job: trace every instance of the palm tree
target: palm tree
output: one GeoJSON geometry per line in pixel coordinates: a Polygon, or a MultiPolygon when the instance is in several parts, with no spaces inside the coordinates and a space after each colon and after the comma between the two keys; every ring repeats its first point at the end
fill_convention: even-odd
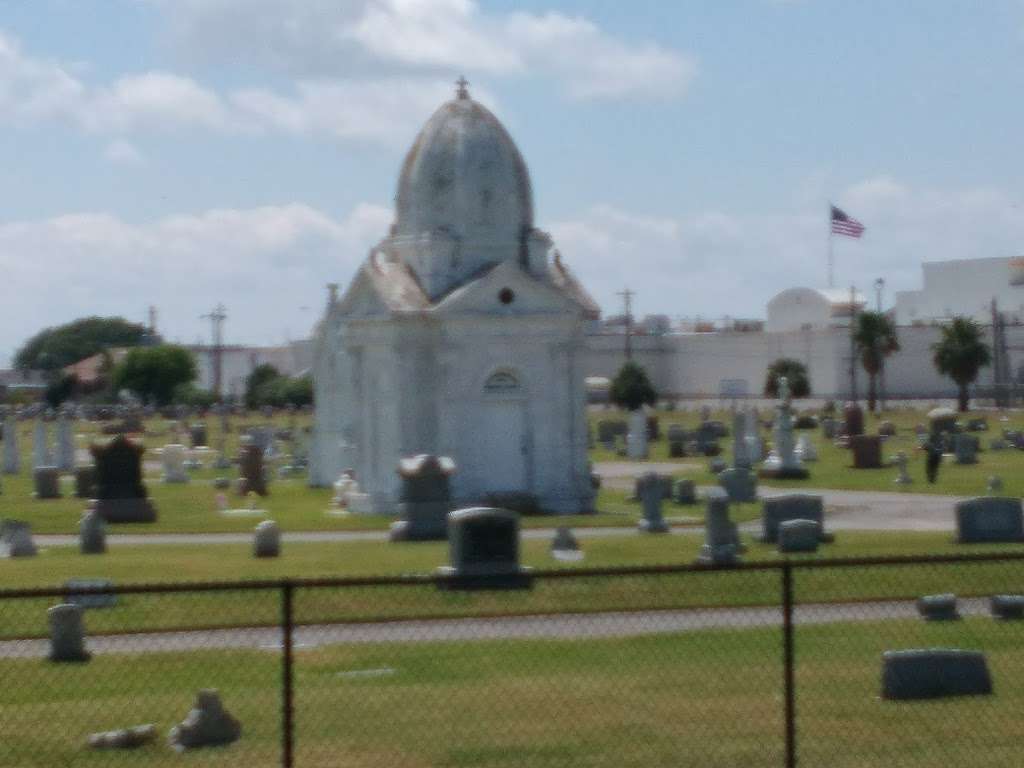
{"type": "Polygon", "coordinates": [[[868,407],[869,411],[874,412],[877,399],[877,385],[878,375],[883,366],[885,358],[900,349],[895,326],[885,313],[866,311],[858,314],[854,334],[854,343],[860,356],[862,366],[869,376],[868,407]]]}
{"type": "Polygon", "coordinates": [[[968,387],[976,378],[981,368],[991,364],[991,352],[989,346],[983,341],[981,328],[975,321],[967,317],[956,316],[949,325],[942,327],[942,339],[932,346],[934,365],[939,372],[952,378],[958,387],[959,412],[967,412],[969,402],[968,387]]]}

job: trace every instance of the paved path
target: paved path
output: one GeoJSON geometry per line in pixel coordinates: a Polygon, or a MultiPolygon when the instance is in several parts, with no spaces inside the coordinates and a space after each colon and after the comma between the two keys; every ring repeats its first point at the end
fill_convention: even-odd
{"type": "MultiPolygon", "coordinates": [[[[583,614],[561,614],[540,616],[399,621],[347,624],[328,624],[299,627],[294,630],[293,641],[296,650],[334,644],[412,642],[444,642],[527,639],[586,639],[635,636],[716,629],[742,629],[781,626],[782,619],[780,607],[753,607],[583,614]]],[[[95,654],[151,653],[208,649],[259,649],[279,652],[282,641],[281,628],[254,628],[198,631],[162,632],[90,637],[87,641],[88,649],[95,654]]],[[[794,623],[805,625],[858,621],[906,620],[918,617],[914,601],[879,601],[867,603],[839,604],[814,604],[798,607],[794,612],[794,623]]],[[[47,640],[0,641],[0,658],[38,658],[47,656],[49,645],[47,640]]],[[[960,613],[964,615],[986,615],[989,601],[979,598],[959,600],[960,613]]]]}

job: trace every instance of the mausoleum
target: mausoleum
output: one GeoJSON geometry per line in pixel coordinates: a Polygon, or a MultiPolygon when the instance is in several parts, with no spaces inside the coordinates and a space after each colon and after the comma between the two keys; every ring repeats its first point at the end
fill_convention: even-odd
{"type": "Polygon", "coordinates": [[[488,494],[533,493],[543,510],[568,514],[590,510],[593,496],[588,469],[583,355],[584,330],[599,315],[597,306],[563,262],[549,235],[535,227],[531,183],[526,164],[508,132],[490,111],[471,98],[462,79],[454,99],[442,105],[423,127],[403,163],[396,196],[396,218],[387,237],[374,247],[346,290],[340,296],[334,288],[316,333],[314,371],[316,410],[310,483],[327,487],[347,468],[353,468],[361,490],[370,495],[374,512],[393,512],[400,496],[399,458],[424,454],[452,457],[456,466],[450,485],[456,506],[484,503],[488,494]]]}

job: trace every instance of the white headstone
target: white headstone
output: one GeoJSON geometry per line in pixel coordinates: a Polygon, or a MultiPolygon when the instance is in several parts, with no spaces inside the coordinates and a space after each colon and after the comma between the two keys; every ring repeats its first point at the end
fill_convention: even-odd
{"type": "Polygon", "coordinates": [[[190,480],[185,467],[186,447],[181,444],[169,444],[164,446],[161,455],[163,466],[163,483],[186,483],[190,480]]]}
{"type": "Polygon", "coordinates": [[[33,467],[52,466],[51,455],[48,440],[48,430],[46,422],[41,418],[37,418],[35,425],[33,436],[33,467]]]}
{"type": "Polygon", "coordinates": [[[57,421],[56,434],[56,466],[62,471],[70,471],[74,469],[75,463],[75,445],[73,431],[74,423],[68,414],[62,411],[57,421]]]}
{"type": "Polygon", "coordinates": [[[627,458],[638,460],[646,459],[648,455],[648,440],[646,416],[642,408],[629,413],[628,420],[629,426],[627,436],[627,458]]]}

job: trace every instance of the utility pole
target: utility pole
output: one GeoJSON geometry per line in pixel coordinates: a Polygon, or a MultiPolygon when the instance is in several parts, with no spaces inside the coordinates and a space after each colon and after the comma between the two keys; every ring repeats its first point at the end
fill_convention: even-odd
{"type": "Polygon", "coordinates": [[[995,403],[997,407],[1004,408],[1010,406],[1009,387],[1010,377],[1008,352],[1006,338],[1005,320],[998,308],[997,301],[994,297],[991,302],[992,328],[992,362],[995,403]]]}
{"type": "Polygon", "coordinates": [[[227,317],[224,305],[220,303],[209,313],[200,317],[211,322],[212,338],[213,373],[213,391],[219,400],[222,396],[223,354],[223,324],[227,317]]]}
{"type": "Polygon", "coordinates": [[[856,300],[855,287],[851,285],[850,292],[850,310],[849,314],[850,320],[850,371],[851,401],[856,404],[857,400],[856,361],[856,344],[855,340],[856,322],[857,317],[856,310],[856,300]]]}
{"type": "MultiPolygon", "coordinates": [[[[885,363],[885,355],[879,355],[878,388],[878,405],[879,411],[884,411],[885,407],[885,377],[884,373],[885,363]]],[[[874,285],[876,293],[876,312],[882,316],[883,308],[882,294],[886,280],[880,277],[875,280],[874,285]]]]}
{"type": "Polygon", "coordinates": [[[635,295],[635,292],[627,288],[617,294],[622,297],[624,302],[625,324],[625,356],[627,361],[632,360],[632,347],[631,343],[632,329],[632,315],[631,311],[632,305],[632,299],[635,295]]]}

